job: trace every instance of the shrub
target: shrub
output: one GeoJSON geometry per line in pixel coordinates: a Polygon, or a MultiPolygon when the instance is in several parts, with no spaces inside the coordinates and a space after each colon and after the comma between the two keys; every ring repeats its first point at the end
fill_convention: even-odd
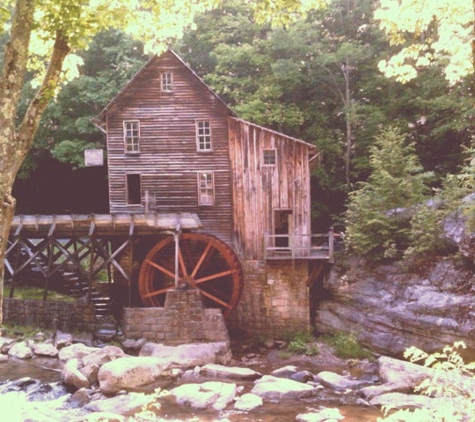
{"type": "Polygon", "coordinates": [[[313,335],[309,332],[305,331],[306,332],[299,332],[295,334],[292,340],[291,339],[287,348],[289,352],[308,355],[313,355],[318,354],[318,346],[315,344],[313,335]]]}
{"type": "Polygon", "coordinates": [[[328,340],[329,344],[333,346],[335,355],[340,358],[345,359],[361,359],[370,358],[373,356],[370,351],[367,350],[362,347],[357,340],[357,336],[355,332],[349,333],[345,333],[341,332],[331,336],[328,340]]]}
{"type": "Polygon", "coordinates": [[[432,408],[414,409],[400,409],[389,415],[393,408],[389,406],[384,407],[385,418],[379,418],[377,422],[397,422],[401,421],[416,422],[461,422],[472,421],[475,414],[475,393],[472,380],[475,380],[475,362],[466,364],[457,349],[466,347],[465,342],[456,342],[452,345],[445,347],[442,352],[429,354],[415,347],[408,348],[403,356],[413,362],[424,361],[424,366],[435,369],[433,377],[425,380],[415,388],[416,392],[438,399],[437,405],[432,408]],[[469,376],[465,380],[460,375],[469,376]]]}
{"type": "Polygon", "coordinates": [[[375,144],[371,151],[370,161],[372,169],[372,173],[366,182],[360,183],[359,188],[349,195],[348,209],[346,214],[347,226],[347,240],[350,248],[356,252],[378,259],[399,257],[401,251],[407,248],[409,242],[410,222],[414,207],[423,202],[427,188],[426,183],[431,174],[423,171],[415,152],[413,143],[408,143],[404,135],[395,129],[389,128],[381,133],[376,139],[375,144]]]}

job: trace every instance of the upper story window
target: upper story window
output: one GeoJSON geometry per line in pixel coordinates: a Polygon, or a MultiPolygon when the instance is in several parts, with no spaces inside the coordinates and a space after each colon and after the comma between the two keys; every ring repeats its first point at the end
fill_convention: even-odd
{"type": "Polygon", "coordinates": [[[164,92],[173,92],[173,73],[171,72],[164,72],[162,73],[161,74],[161,91],[164,92]]]}
{"type": "Polygon", "coordinates": [[[210,121],[202,120],[196,122],[196,129],[197,147],[198,151],[212,151],[211,132],[211,125],[210,121]]]}
{"type": "Polygon", "coordinates": [[[275,166],[276,164],[276,150],[274,149],[264,149],[263,152],[263,165],[266,166],[275,166]]]}
{"type": "Polygon", "coordinates": [[[124,132],[124,136],[125,154],[135,154],[140,152],[140,121],[124,121],[123,124],[124,132]]]}
{"type": "Polygon", "coordinates": [[[215,200],[214,187],[214,174],[211,172],[198,172],[198,205],[214,205],[215,200]]]}

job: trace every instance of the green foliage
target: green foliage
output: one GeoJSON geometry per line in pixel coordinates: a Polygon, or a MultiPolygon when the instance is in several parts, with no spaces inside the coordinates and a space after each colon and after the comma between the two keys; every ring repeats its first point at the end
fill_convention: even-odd
{"type": "Polygon", "coordinates": [[[390,128],[383,131],[377,138],[370,157],[372,172],[367,182],[360,183],[360,188],[350,194],[347,215],[347,240],[351,249],[358,253],[365,254],[376,259],[399,257],[400,251],[408,247],[412,217],[415,207],[423,201],[427,190],[426,183],[431,175],[422,171],[419,161],[414,151],[414,143],[408,143],[405,136],[398,129],[390,128]]]}
{"type": "Polygon", "coordinates": [[[427,66],[442,65],[444,69],[445,77],[454,84],[465,76],[473,74],[473,53],[471,49],[471,42],[473,30],[473,2],[467,1],[440,0],[428,2],[424,0],[413,0],[411,1],[389,1],[381,2],[375,13],[375,17],[380,23],[381,28],[387,33],[393,46],[399,46],[399,51],[392,54],[391,60],[383,60],[380,64],[381,70],[385,72],[388,77],[395,77],[398,81],[406,82],[416,76],[419,70],[427,66]]]}
{"type": "Polygon", "coordinates": [[[379,422],[396,422],[400,421],[417,422],[431,422],[435,421],[446,422],[463,422],[471,420],[475,414],[475,391],[473,387],[475,380],[475,362],[465,363],[458,350],[467,348],[464,342],[460,341],[446,347],[440,352],[429,354],[415,347],[411,347],[405,351],[404,356],[413,363],[423,361],[425,367],[429,367],[435,369],[433,377],[426,379],[416,387],[415,391],[437,400],[437,406],[415,410],[403,409],[398,410],[388,416],[393,407],[389,406],[384,409],[387,417],[378,419],[379,422]]]}
{"type": "Polygon", "coordinates": [[[444,253],[446,246],[443,240],[443,220],[451,214],[457,212],[461,212],[467,216],[467,224],[469,229],[473,230],[475,227],[475,207],[473,203],[468,201],[464,202],[464,198],[475,190],[475,151],[472,149],[465,149],[466,162],[458,174],[448,174],[442,182],[442,187],[436,190],[432,200],[423,205],[419,206],[411,221],[410,240],[411,245],[404,253],[405,258],[419,260],[423,257],[444,253]]]}
{"type": "Polygon", "coordinates": [[[295,333],[290,340],[288,345],[286,349],[288,352],[300,354],[304,354],[309,356],[313,355],[318,354],[318,347],[315,342],[312,334],[307,331],[295,333]]]}
{"type": "Polygon", "coordinates": [[[357,336],[355,332],[347,333],[339,332],[325,339],[334,348],[334,352],[337,357],[344,359],[367,359],[372,358],[373,355],[367,350],[362,347],[357,340],[357,336]]]}

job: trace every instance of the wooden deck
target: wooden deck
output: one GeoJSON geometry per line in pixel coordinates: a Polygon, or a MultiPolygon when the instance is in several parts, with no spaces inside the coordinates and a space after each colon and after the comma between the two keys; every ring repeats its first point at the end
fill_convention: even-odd
{"type": "Polygon", "coordinates": [[[265,235],[264,244],[264,255],[266,260],[322,260],[334,263],[335,237],[339,237],[332,231],[325,234],[297,235],[265,235]]]}

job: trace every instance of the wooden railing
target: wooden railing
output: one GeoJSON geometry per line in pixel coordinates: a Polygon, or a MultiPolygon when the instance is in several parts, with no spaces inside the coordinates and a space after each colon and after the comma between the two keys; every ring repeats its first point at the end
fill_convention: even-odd
{"type": "Polygon", "coordinates": [[[340,237],[331,230],[325,234],[293,235],[274,235],[266,234],[264,240],[264,257],[269,260],[290,259],[307,259],[326,260],[333,264],[334,261],[335,237],[340,237]]]}

